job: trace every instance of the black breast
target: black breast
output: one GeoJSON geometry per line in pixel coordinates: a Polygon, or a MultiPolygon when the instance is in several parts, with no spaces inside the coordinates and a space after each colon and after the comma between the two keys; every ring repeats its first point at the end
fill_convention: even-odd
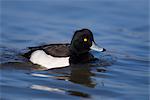
{"type": "Polygon", "coordinates": [[[72,54],[70,57],[69,61],[74,64],[81,63],[88,63],[92,61],[96,61],[98,59],[94,58],[94,56],[90,53],[88,52],[80,55],[72,54]]]}

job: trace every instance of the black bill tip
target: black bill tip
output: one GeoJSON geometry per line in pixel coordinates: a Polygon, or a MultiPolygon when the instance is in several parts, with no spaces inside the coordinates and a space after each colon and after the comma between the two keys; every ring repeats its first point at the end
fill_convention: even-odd
{"type": "Polygon", "coordinates": [[[102,52],[106,51],[106,49],[104,47],[102,52]]]}

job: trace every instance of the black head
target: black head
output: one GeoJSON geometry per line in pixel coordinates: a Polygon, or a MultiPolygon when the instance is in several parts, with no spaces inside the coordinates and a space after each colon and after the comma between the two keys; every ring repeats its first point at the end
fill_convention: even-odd
{"type": "Polygon", "coordinates": [[[92,32],[88,29],[83,29],[81,30],[77,30],[74,34],[73,38],[72,39],[70,48],[71,52],[78,54],[88,53],[87,52],[91,49],[90,48],[93,44],[94,42],[95,44],[92,32]]]}

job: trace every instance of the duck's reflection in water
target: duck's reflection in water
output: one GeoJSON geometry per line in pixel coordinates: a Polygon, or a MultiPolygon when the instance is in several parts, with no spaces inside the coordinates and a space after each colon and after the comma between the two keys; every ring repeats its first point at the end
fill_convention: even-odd
{"type": "Polygon", "coordinates": [[[87,65],[72,65],[66,68],[64,68],[58,69],[48,70],[48,73],[42,73],[44,74],[40,73],[41,74],[37,73],[32,73],[32,76],[41,77],[45,77],[53,79],[62,80],[66,81],[67,82],[66,84],[69,84],[69,87],[65,87],[64,89],[64,87],[60,88],[61,87],[56,88],[52,88],[53,86],[52,87],[43,85],[39,85],[35,84],[30,87],[31,88],[33,89],[46,91],[51,92],[55,92],[63,94],[67,94],[66,93],[69,95],[82,97],[86,98],[90,98],[90,96],[85,90],[81,90],[80,88],[81,87],[77,85],[80,84],[83,89],[84,87],[82,86],[87,86],[84,88],[88,87],[93,88],[96,86],[96,82],[94,82],[94,81],[91,77],[95,75],[90,71],[90,67],[87,65]],[[74,83],[76,84],[72,84],[68,83],[67,81],[74,83]],[[55,76],[52,76],[53,75],[55,76]]]}
{"type": "Polygon", "coordinates": [[[96,83],[94,79],[92,79],[92,76],[96,75],[95,74],[91,72],[91,70],[89,64],[83,64],[79,65],[80,64],[76,65],[72,65],[66,68],[58,69],[49,70],[49,73],[54,73],[52,74],[56,73],[54,74],[58,73],[57,74],[54,78],[59,79],[57,80],[61,80],[70,81],[70,82],[82,85],[93,88],[95,87],[96,83]]]}
{"type": "MultiPolygon", "coordinates": [[[[71,72],[69,77],[69,81],[74,83],[82,85],[87,87],[94,88],[96,85],[96,83],[94,79],[92,79],[92,75],[93,76],[95,75],[91,72],[90,67],[87,63],[86,65],[71,65],[71,72]]],[[[80,91],[75,91],[71,90],[67,92],[71,95],[83,97],[88,98],[90,98],[90,96],[87,92],[83,91],[82,92],[80,91]]]]}
{"type": "MultiPolygon", "coordinates": [[[[59,69],[54,69],[46,71],[46,73],[39,73],[41,74],[37,73],[32,73],[32,76],[41,77],[45,77],[58,80],[62,80],[66,81],[66,84],[70,85],[67,87],[58,87],[52,86],[52,87],[48,85],[49,86],[41,85],[37,85],[35,84],[31,86],[32,89],[41,90],[51,92],[55,92],[63,94],[67,94],[66,93],[73,96],[77,96],[86,98],[90,98],[91,97],[90,92],[86,91],[88,90],[86,89],[93,88],[98,84],[102,84],[103,87],[103,82],[97,83],[94,79],[95,74],[94,73],[91,69],[91,65],[87,64],[83,64],[81,65],[72,65],[68,67],[59,69]],[[74,84],[72,84],[68,83],[68,81],[72,83],[74,84]]],[[[99,70],[98,72],[100,72],[99,70]]]]}
{"type": "Polygon", "coordinates": [[[96,83],[94,79],[92,79],[92,76],[96,75],[92,73],[90,69],[90,66],[87,64],[83,65],[71,65],[71,73],[69,78],[69,82],[70,80],[71,82],[79,84],[93,88],[95,87],[96,83]]]}
{"type": "MultiPolygon", "coordinates": [[[[95,74],[94,73],[91,69],[91,65],[89,64],[79,64],[77,65],[72,65],[66,68],[58,69],[54,69],[49,71],[49,73],[54,73],[52,74],[56,73],[55,74],[57,73],[58,74],[54,77],[52,78],[55,78],[59,80],[63,80],[71,82],[77,84],[81,85],[81,87],[85,87],[86,89],[86,87],[93,88],[97,85],[96,79],[95,81],[94,78],[95,74]]],[[[79,96],[81,97],[90,98],[90,97],[89,93],[85,90],[79,89],[75,90],[77,89],[74,90],[74,88],[70,88],[72,89],[67,90],[67,93],[69,93],[69,95],[79,96]]],[[[102,82],[98,83],[99,85],[100,83],[103,87],[104,83],[102,82]]],[[[103,71],[105,69],[102,69],[102,73],[103,71]]],[[[100,72],[99,70],[98,72],[100,72]]]]}

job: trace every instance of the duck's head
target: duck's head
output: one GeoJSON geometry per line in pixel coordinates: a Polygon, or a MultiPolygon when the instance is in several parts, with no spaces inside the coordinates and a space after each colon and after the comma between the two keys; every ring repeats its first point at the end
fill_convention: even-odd
{"type": "Polygon", "coordinates": [[[94,40],[94,38],[92,32],[88,29],[81,29],[83,30],[79,30],[75,31],[75,32],[72,39],[70,48],[71,52],[78,54],[83,54],[89,52],[89,50],[93,50],[101,52],[105,51],[105,49],[97,46],[94,40]]]}

